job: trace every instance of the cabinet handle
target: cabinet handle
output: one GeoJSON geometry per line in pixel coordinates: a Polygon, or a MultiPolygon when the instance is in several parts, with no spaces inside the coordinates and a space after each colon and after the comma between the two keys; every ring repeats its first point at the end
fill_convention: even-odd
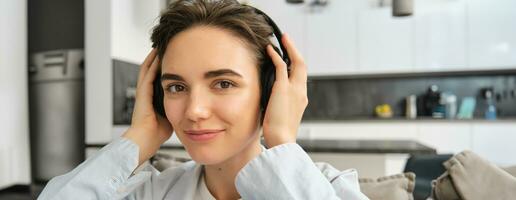
{"type": "Polygon", "coordinates": [[[313,7],[320,6],[327,6],[329,2],[329,0],[315,0],[309,5],[313,7]]]}

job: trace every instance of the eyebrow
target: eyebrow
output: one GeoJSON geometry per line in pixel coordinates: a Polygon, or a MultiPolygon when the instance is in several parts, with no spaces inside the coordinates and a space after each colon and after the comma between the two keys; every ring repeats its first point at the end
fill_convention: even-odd
{"type": "MultiPolygon", "coordinates": [[[[230,76],[234,76],[242,78],[243,76],[240,74],[230,69],[218,69],[220,70],[209,71],[204,74],[204,78],[207,79],[208,79],[220,76],[226,75],[230,76]]],[[[170,80],[184,81],[184,78],[177,74],[168,73],[164,73],[161,77],[161,81],[170,80]]]]}

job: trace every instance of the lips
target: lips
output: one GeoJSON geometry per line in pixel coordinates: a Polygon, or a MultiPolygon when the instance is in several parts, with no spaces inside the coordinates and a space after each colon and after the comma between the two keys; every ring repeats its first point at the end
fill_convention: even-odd
{"type": "Polygon", "coordinates": [[[191,130],[185,131],[187,137],[192,140],[198,142],[208,141],[213,139],[222,133],[223,133],[224,130],[210,130],[204,129],[206,130],[191,130]]]}
{"type": "Polygon", "coordinates": [[[215,133],[223,131],[224,130],[216,129],[203,129],[201,130],[186,130],[185,133],[188,134],[198,135],[201,134],[206,134],[215,133]]]}

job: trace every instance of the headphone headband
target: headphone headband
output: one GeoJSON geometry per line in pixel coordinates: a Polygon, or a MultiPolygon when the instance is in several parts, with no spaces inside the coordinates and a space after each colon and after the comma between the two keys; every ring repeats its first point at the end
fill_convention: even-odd
{"type": "Polygon", "coordinates": [[[281,50],[282,57],[285,62],[287,64],[287,68],[289,72],[290,70],[290,60],[287,52],[281,41],[282,36],[282,32],[281,31],[274,21],[266,14],[262,11],[252,6],[247,5],[255,10],[255,12],[263,16],[267,22],[273,29],[273,33],[275,36],[277,40],[281,50]]]}

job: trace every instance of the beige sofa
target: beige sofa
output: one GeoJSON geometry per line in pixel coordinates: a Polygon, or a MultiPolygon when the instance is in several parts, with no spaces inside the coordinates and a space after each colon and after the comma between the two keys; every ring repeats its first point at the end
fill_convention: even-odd
{"type": "MultiPolygon", "coordinates": [[[[516,199],[516,166],[502,169],[488,162],[479,156],[470,151],[463,151],[443,163],[447,171],[438,178],[432,182],[432,196],[427,199],[432,200],[485,200],[489,199],[504,200],[512,200],[516,199]]],[[[410,172],[381,177],[375,179],[367,178],[360,178],[359,181],[362,192],[372,200],[414,200],[413,196],[416,174],[410,172]]],[[[160,171],[169,167],[179,164],[188,160],[181,158],[173,158],[171,155],[157,153],[150,161],[153,166],[160,171]]]]}

